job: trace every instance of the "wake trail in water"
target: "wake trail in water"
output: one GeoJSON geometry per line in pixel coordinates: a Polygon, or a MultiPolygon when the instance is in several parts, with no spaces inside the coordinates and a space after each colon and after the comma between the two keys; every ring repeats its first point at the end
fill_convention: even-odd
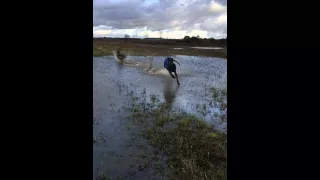
{"type": "MultiPolygon", "coordinates": [[[[133,57],[128,54],[126,58],[123,60],[118,59],[118,58],[115,51],[112,51],[113,54],[116,61],[121,64],[124,65],[128,66],[137,67],[142,69],[146,72],[150,74],[158,75],[163,76],[170,76],[170,75],[167,70],[163,67],[155,67],[153,63],[153,57],[149,56],[147,56],[144,62],[139,62],[133,59],[135,57],[133,57]]],[[[184,71],[179,70],[177,71],[178,75],[190,75],[191,73],[191,71],[183,70],[184,71]]]]}

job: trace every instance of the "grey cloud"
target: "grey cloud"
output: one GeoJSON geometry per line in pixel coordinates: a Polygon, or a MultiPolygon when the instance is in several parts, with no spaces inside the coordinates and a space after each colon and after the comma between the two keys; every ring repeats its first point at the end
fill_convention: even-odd
{"type": "Polygon", "coordinates": [[[94,31],[101,30],[109,30],[113,28],[109,26],[100,25],[98,26],[94,26],[93,29],[94,31]]]}
{"type": "MultiPolygon", "coordinates": [[[[109,1],[95,0],[94,2],[93,17],[93,26],[97,26],[101,25],[110,26],[115,29],[129,29],[142,28],[148,26],[150,30],[169,29],[173,29],[179,27],[183,30],[190,30],[194,29],[195,24],[199,24],[199,29],[211,32],[226,32],[227,30],[226,24],[216,24],[212,21],[208,21],[221,15],[223,13],[217,13],[209,12],[208,10],[211,0],[179,0],[175,1],[169,0],[160,0],[156,3],[145,5],[148,0],[132,0],[120,3],[113,3],[109,1]]],[[[227,5],[227,0],[216,0],[215,2],[221,3],[223,5],[227,5]]]]}

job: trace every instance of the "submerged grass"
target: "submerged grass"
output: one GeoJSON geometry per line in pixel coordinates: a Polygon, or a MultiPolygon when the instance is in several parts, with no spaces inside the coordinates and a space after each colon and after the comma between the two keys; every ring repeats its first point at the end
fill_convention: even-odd
{"type": "Polygon", "coordinates": [[[186,113],[178,112],[174,113],[170,111],[170,105],[162,103],[156,100],[156,96],[152,95],[150,98],[150,103],[147,103],[144,99],[140,101],[133,97],[134,101],[131,109],[133,122],[141,126],[143,130],[142,131],[141,136],[145,138],[156,148],[168,156],[168,161],[167,166],[163,172],[170,179],[214,179],[218,180],[227,179],[227,134],[215,130],[206,122],[192,115],[186,113]]]}
{"type": "Polygon", "coordinates": [[[161,124],[158,124],[145,133],[145,137],[151,141],[154,146],[169,156],[168,163],[168,167],[170,171],[169,178],[172,179],[226,179],[226,162],[227,158],[226,147],[227,142],[226,139],[226,135],[213,131],[211,127],[203,121],[191,116],[192,117],[183,117],[180,119],[172,119],[178,126],[164,130],[161,126],[161,124]]]}

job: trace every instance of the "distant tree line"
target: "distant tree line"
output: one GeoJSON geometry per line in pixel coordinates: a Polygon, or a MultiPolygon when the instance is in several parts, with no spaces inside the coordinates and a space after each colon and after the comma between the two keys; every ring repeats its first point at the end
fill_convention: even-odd
{"type": "Polygon", "coordinates": [[[184,43],[192,45],[211,45],[226,46],[227,44],[227,38],[221,39],[209,38],[205,38],[203,39],[198,36],[194,36],[190,37],[191,36],[185,36],[182,40],[184,43]]]}
{"type": "Polygon", "coordinates": [[[221,41],[225,41],[226,43],[227,39],[228,38],[223,39],[219,39],[217,40],[213,38],[206,39],[208,38],[201,39],[198,35],[197,37],[193,36],[192,37],[188,36],[185,36],[183,39],[184,41],[188,43],[191,42],[200,42],[202,40],[208,40],[212,42],[221,41]]]}
{"type": "Polygon", "coordinates": [[[110,41],[123,41],[123,39],[125,43],[132,43],[153,44],[158,45],[156,44],[171,45],[179,45],[198,46],[221,46],[226,47],[227,45],[227,38],[220,39],[210,38],[200,38],[200,36],[195,36],[189,37],[191,36],[186,36],[182,39],[177,39],[149,38],[132,38],[130,35],[126,34],[124,36],[116,38],[107,37],[101,38],[93,38],[98,40],[102,39],[110,41]]]}

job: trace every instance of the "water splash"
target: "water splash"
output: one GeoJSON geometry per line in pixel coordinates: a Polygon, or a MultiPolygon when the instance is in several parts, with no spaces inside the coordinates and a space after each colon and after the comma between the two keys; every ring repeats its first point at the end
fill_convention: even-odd
{"type": "MultiPolygon", "coordinates": [[[[154,57],[152,56],[146,56],[142,62],[136,60],[137,56],[130,56],[130,54],[128,54],[124,60],[120,60],[116,55],[116,51],[112,51],[114,57],[117,62],[118,63],[119,63],[126,66],[137,67],[141,69],[150,74],[160,76],[171,77],[167,69],[158,65],[154,65],[154,57]]],[[[179,76],[187,76],[192,74],[192,71],[188,69],[178,69],[177,72],[179,76]]]]}

